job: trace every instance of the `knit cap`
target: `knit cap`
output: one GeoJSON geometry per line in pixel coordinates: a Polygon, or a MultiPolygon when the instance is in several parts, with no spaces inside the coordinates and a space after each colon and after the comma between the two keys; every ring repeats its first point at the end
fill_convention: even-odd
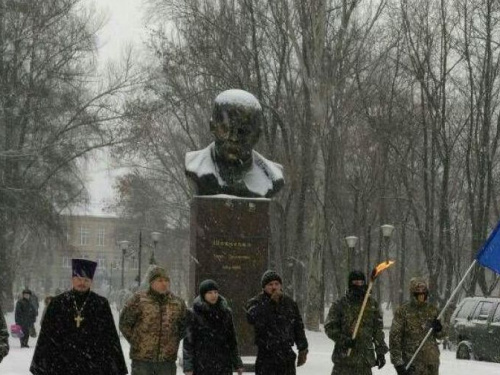
{"type": "Polygon", "coordinates": [[[272,270],[268,270],[262,275],[261,282],[262,289],[263,288],[269,283],[273,281],[279,281],[280,284],[282,284],[282,279],[281,277],[276,271],[272,270]]]}
{"type": "Polygon", "coordinates": [[[202,281],[199,286],[199,294],[203,299],[204,297],[204,296],[207,292],[215,290],[219,291],[219,287],[217,283],[213,280],[209,279],[202,281]]]}
{"type": "Polygon", "coordinates": [[[167,274],[165,269],[161,267],[158,266],[150,270],[148,281],[150,284],[157,278],[162,277],[170,281],[170,279],[167,274]]]}

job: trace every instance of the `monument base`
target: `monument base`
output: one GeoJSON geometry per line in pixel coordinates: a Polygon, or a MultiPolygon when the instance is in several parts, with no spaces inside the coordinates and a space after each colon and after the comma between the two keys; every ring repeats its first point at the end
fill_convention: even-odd
{"type": "MultiPolygon", "coordinates": [[[[221,195],[214,196],[195,196],[191,203],[191,238],[190,287],[193,299],[198,292],[198,284],[205,279],[213,279],[219,284],[219,293],[226,298],[232,310],[241,356],[256,356],[253,334],[253,327],[247,324],[245,306],[247,301],[261,291],[260,279],[262,274],[268,269],[270,252],[270,206],[271,200],[264,198],[245,198],[221,195]]],[[[254,365],[249,364],[244,368],[249,368],[254,365]]]]}

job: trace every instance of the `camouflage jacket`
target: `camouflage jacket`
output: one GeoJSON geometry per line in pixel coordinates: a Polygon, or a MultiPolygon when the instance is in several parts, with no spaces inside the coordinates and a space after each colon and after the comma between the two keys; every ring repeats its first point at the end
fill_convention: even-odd
{"type": "Polygon", "coordinates": [[[130,344],[130,359],[156,362],[169,361],[176,361],[179,344],[185,335],[187,316],[187,309],[184,301],[170,293],[162,295],[150,290],[136,293],[126,304],[121,313],[119,325],[121,331],[130,344]]]}
{"type": "MultiPolygon", "coordinates": [[[[403,304],[396,309],[390,331],[390,341],[389,341],[391,360],[394,366],[407,364],[426,335],[431,326],[431,322],[439,315],[436,307],[429,303],[419,304],[414,300],[403,304]]],[[[446,336],[445,329],[439,333],[435,333],[428,338],[414,361],[423,361],[429,364],[439,364],[439,348],[436,339],[442,338],[446,336]]]]}
{"type": "Polygon", "coordinates": [[[8,354],[9,350],[9,342],[8,344],[9,334],[6,322],[2,311],[0,307],[0,363],[4,357],[8,354]]]}
{"type": "Polygon", "coordinates": [[[352,336],[361,307],[362,301],[348,294],[337,301],[330,308],[325,324],[325,332],[329,338],[336,342],[332,356],[332,361],[337,365],[357,367],[374,367],[376,358],[374,354],[381,355],[387,353],[388,349],[384,341],[383,322],[381,313],[378,304],[373,298],[369,297],[357,335],[355,344],[349,357],[347,357],[348,349],[345,344],[347,339],[352,336]]]}

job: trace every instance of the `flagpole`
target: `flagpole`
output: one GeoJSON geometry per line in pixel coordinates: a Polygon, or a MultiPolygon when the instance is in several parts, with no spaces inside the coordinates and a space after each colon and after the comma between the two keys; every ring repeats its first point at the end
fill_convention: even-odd
{"type": "MultiPolygon", "coordinates": [[[[475,259],[465,273],[461,280],[456,287],[450,296],[448,300],[438,316],[437,319],[441,319],[452,301],[458,292],[465,281],[465,280],[476,264],[478,259],[475,259]]],[[[406,366],[407,371],[415,359],[417,355],[431,334],[432,334],[433,328],[430,328],[426,335],[415,352],[410,360],[406,366]]]]}

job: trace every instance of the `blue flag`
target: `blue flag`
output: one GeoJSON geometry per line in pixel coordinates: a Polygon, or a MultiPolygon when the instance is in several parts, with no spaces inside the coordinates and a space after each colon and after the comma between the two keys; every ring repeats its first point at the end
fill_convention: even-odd
{"type": "Polygon", "coordinates": [[[490,235],[485,243],[477,255],[476,258],[479,264],[490,269],[500,275],[500,220],[499,222],[494,230],[490,235]]]}

